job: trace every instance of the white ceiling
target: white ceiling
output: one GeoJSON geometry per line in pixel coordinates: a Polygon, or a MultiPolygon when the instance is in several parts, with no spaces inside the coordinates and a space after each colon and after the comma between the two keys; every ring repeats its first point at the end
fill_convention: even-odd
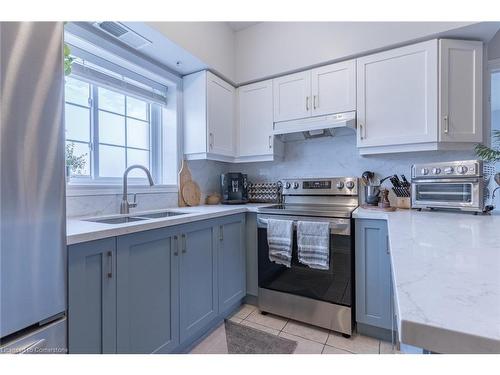
{"type": "Polygon", "coordinates": [[[231,29],[236,32],[240,31],[256,24],[261,23],[259,22],[226,22],[231,29]]]}

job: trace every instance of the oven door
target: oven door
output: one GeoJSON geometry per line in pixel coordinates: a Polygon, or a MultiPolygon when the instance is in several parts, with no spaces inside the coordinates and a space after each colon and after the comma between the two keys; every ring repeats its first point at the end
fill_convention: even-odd
{"type": "Polygon", "coordinates": [[[296,295],[326,302],[350,307],[352,306],[353,286],[353,241],[351,235],[351,219],[342,219],[277,215],[265,215],[261,214],[257,216],[258,230],[258,283],[260,288],[296,295]],[[298,258],[296,224],[298,220],[307,221],[330,221],[330,243],[329,270],[314,269],[299,263],[298,258]],[[267,237],[267,218],[294,220],[294,235],[292,253],[292,260],[290,268],[270,261],[267,237]]]}
{"type": "Polygon", "coordinates": [[[481,186],[482,179],[475,178],[473,179],[437,179],[417,180],[412,183],[412,207],[421,208],[431,207],[442,208],[454,208],[476,210],[481,210],[483,202],[483,190],[481,186]]]}

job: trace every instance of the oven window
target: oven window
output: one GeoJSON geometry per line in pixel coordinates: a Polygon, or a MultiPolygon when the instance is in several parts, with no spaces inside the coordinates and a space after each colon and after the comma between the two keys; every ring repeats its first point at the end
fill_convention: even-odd
{"type": "Polygon", "coordinates": [[[267,230],[263,228],[258,228],[258,271],[259,287],[301,296],[351,307],[352,291],[352,271],[351,267],[352,261],[352,236],[330,234],[330,266],[328,270],[318,270],[299,263],[296,236],[294,232],[291,268],[269,261],[269,250],[267,242],[267,230]]]}
{"type": "Polygon", "coordinates": [[[416,185],[416,196],[417,200],[422,201],[443,202],[472,203],[472,184],[468,183],[431,183],[427,184],[423,183],[416,185]]]}

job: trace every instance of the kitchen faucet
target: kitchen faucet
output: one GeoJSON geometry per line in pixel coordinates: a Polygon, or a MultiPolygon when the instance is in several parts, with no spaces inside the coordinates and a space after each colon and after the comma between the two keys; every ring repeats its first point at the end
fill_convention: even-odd
{"type": "Polygon", "coordinates": [[[150,171],[145,167],[141,165],[131,165],[124,171],[123,178],[123,194],[121,203],[120,208],[120,214],[128,214],[131,207],[133,208],[137,206],[136,194],[134,194],[134,199],[133,203],[129,203],[128,200],[127,186],[128,184],[128,174],[131,170],[136,169],[142,169],[146,174],[149,181],[150,186],[153,186],[154,184],[150,171]]]}

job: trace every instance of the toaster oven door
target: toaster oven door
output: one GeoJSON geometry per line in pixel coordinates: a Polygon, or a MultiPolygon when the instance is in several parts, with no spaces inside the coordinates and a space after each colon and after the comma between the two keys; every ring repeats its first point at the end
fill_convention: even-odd
{"type": "Polygon", "coordinates": [[[477,211],[481,210],[483,202],[483,190],[481,187],[481,179],[429,179],[416,181],[412,182],[412,207],[421,208],[454,208],[477,211]]]}

